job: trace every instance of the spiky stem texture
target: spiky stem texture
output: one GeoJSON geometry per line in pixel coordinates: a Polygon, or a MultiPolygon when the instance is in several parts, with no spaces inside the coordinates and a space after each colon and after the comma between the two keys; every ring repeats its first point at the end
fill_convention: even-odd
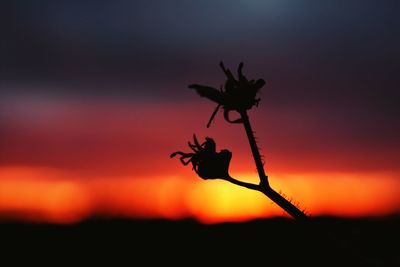
{"type": "Polygon", "coordinates": [[[263,193],[295,219],[304,220],[308,218],[306,214],[299,209],[292,203],[277,192],[270,186],[268,181],[268,177],[265,173],[262,159],[259,151],[249,119],[248,115],[246,111],[240,112],[242,120],[249,142],[253,156],[256,165],[260,180],[260,185],[256,188],[254,184],[249,184],[245,183],[241,185],[237,182],[244,183],[229,177],[229,179],[224,179],[237,184],[252,189],[257,190],[263,193]]]}

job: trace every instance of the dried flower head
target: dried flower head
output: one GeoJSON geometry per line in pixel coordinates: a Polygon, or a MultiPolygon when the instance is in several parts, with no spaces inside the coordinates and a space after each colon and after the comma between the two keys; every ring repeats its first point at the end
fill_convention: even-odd
{"type": "Polygon", "coordinates": [[[242,72],[243,67],[243,63],[240,63],[238,69],[238,77],[236,80],[235,78],[229,69],[225,68],[223,62],[220,62],[220,66],[227,78],[223,86],[221,86],[219,90],[210,86],[195,84],[189,85],[189,88],[195,89],[200,96],[205,97],[218,104],[213,113],[207,125],[208,128],[221,106],[224,110],[224,118],[231,123],[242,123],[241,119],[236,119],[234,120],[230,119],[229,114],[232,111],[242,112],[250,109],[254,106],[258,106],[260,100],[257,96],[257,94],[261,88],[265,85],[265,81],[263,79],[253,80],[248,80],[242,72]]]}

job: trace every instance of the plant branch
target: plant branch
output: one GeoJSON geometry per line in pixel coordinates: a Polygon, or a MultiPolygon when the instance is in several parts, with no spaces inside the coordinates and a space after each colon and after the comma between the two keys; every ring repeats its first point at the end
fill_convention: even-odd
{"type": "Polygon", "coordinates": [[[249,189],[260,191],[261,191],[261,187],[259,185],[245,182],[238,180],[228,175],[227,177],[220,178],[222,179],[237,185],[240,186],[245,187],[249,189]]]}
{"type": "Polygon", "coordinates": [[[249,119],[246,111],[245,111],[240,112],[240,113],[249,142],[253,156],[259,176],[260,180],[260,184],[269,187],[268,177],[265,173],[262,160],[261,161],[261,156],[259,152],[252,128],[251,127],[249,119]]]}
{"type": "Polygon", "coordinates": [[[280,207],[284,210],[290,215],[297,220],[304,221],[308,219],[308,217],[304,212],[299,209],[291,202],[277,192],[272,188],[269,186],[265,187],[261,187],[260,191],[264,194],[280,207]]]}
{"type": "Polygon", "coordinates": [[[240,112],[241,116],[246,132],[250,145],[260,179],[260,185],[258,190],[262,192],[290,215],[294,218],[300,220],[304,220],[309,217],[305,214],[295,206],[295,205],[271,188],[268,181],[268,177],[265,173],[263,164],[259,150],[255,140],[254,134],[250,124],[250,122],[246,111],[240,112]]]}
{"type": "Polygon", "coordinates": [[[303,221],[309,217],[300,210],[292,203],[273,189],[269,186],[263,186],[255,184],[244,182],[236,179],[228,175],[227,177],[223,177],[219,179],[225,180],[239,186],[258,191],[264,194],[280,207],[284,210],[295,219],[303,221]]]}

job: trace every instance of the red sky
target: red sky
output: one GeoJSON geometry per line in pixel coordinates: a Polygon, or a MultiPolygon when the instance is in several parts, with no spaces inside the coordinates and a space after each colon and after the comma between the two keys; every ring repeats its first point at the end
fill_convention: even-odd
{"type": "MultiPolygon", "coordinates": [[[[0,191],[0,216],[38,221],[65,222],[78,221],[93,215],[110,216],[125,216],[135,218],[194,218],[206,223],[226,221],[236,221],[285,215],[283,211],[263,195],[222,181],[202,180],[195,175],[190,166],[185,167],[176,159],[170,159],[169,154],[177,150],[188,151],[186,144],[195,132],[200,139],[209,136],[216,140],[219,149],[227,148],[233,152],[230,172],[235,178],[257,183],[257,175],[242,125],[227,124],[219,113],[212,127],[207,130],[205,126],[214,104],[202,101],[183,103],[147,103],[119,100],[111,101],[99,100],[90,102],[74,99],[54,99],[11,98],[1,106],[4,119],[1,142],[0,191]]],[[[296,202],[311,215],[362,216],[373,216],[390,214],[400,211],[400,198],[397,192],[400,184],[398,167],[396,163],[397,150],[389,147],[362,146],[361,140],[345,137],[345,133],[323,133],[319,116],[307,116],[286,110],[266,109],[260,119],[261,111],[255,109],[249,112],[266,161],[265,168],[274,189],[281,192],[296,202]]]]}
{"type": "Polygon", "coordinates": [[[221,60],[235,73],[239,63],[244,62],[243,73],[250,79],[265,79],[266,85],[260,90],[260,106],[252,109],[249,114],[265,160],[265,168],[273,187],[295,201],[311,215],[366,216],[386,215],[400,212],[400,149],[399,98],[400,40],[398,32],[400,22],[395,1],[346,1],[340,4],[336,1],[283,0],[275,1],[149,1],[145,0],[83,1],[19,1],[13,0],[0,8],[2,40],[0,55],[0,217],[64,223],[78,221],[94,215],[157,218],[194,218],[206,223],[263,218],[285,214],[263,195],[222,181],[204,181],[195,176],[190,166],[182,166],[177,158],[169,159],[170,153],[179,150],[188,151],[187,143],[195,132],[200,140],[208,136],[214,138],[219,149],[230,149],[233,154],[230,172],[235,178],[257,182],[257,173],[242,125],[229,125],[219,113],[210,129],[205,128],[215,105],[199,97],[186,86],[196,83],[219,87],[225,78],[218,64],[221,60]]]}

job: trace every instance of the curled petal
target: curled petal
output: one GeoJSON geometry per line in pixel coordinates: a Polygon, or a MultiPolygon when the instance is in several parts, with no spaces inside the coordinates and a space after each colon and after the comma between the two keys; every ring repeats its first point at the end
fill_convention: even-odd
{"type": "Polygon", "coordinates": [[[243,122],[241,118],[235,119],[234,120],[230,119],[230,116],[229,115],[232,110],[225,110],[224,112],[224,116],[225,120],[229,122],[230,123],[241,123],[243,122]]]}

